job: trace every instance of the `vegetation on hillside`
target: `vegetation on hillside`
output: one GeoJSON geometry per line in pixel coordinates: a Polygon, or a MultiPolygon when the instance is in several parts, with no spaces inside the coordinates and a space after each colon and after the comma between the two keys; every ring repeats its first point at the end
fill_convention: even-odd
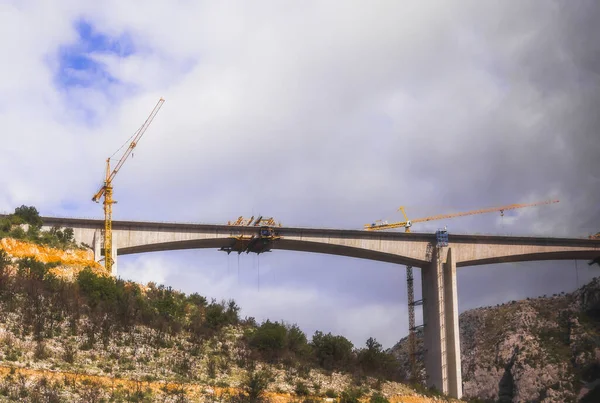
{"type": "MultiPolygon", "coordinates": [[[[318,397],[336,397],[341,402],[355,402],[370,395],[370,402],[386,403],[384,395],[371,390],[413,392],[402,385],[385,382],[400,380],[397,361],[373,338],[369,338],[363,348],[357,348],[345,337],[317,331],[310,340],[298,326],[267,320],[259,325],[254,318],[240,318],[240,307],[233,301],[211,301],[197,293],[188,295],[164,286],[150,283],[146,286],[108,276],[88,268],[75,270],[70,277],[57,277],[56,267],[62,262],[44,263],[32,256],[9,254],[0,248],[0,400],[37,401],[184,401],[209,396],[213,402],[269,402],[271,392],[295,393],[298,402],[312,403],[318,397]]],[[[0,217],[0,239],[7,237],[63,250],[77,248],[72,228],[42,230],[43,221],[35,207],[21,206],[12,215],[0,217]]]]}
{"type": "Polygon", "coordinates": [[[23,240],[37,244],[61,249],[74,248],[78,247],[74,239],[74,232],[72,228],[66,228],[54,227],[47,231],[42,230],[43,221],[35,207],[22,205],[16,208],[13,214],[4,217],[0,217],[0,239],[7,237],[13,238],[19,240],[23,240]]]}
{"type": "Polygon", "coordinates": [[[244,373],[238,384],[242,391],[226,401],[260,401],[265,389],[273,383],[275,376],[268,368],[281,368],[299,396],[322,395],[328,392],[309,376],[313,369],[350,373],[356,386],[341,396],[350,403],[356,396],[364,394],[367,376],[380,381],[398,379],[395,361],[374,338],[369,338],[364,348],[355,348],[347,338],[317,331],[310,342],[298,326],[268,320],[259,325],[253,318],[240,318],[238,305],[233,301],[210,301],[196,293],[188,295],[164,286],[150,283],[146,288],[135,283],[97,274],[88,269],[81,270],[74,282],[61,280],[48,271],[54,264],[44,264],[32,258],[13,260],[0,249],[0,319],[0,328],[8,329],[13,336],[0,337],[0,362],[45,362],[52,368],[83,370],[91,365],[96,373],[147,380],[160,380],[185,384],[202,382],[223,387],[230,386],[221,375],[225,374],[244,373]],[[35,347],[30,350],[18,347],[18,339],[31,341],[35,347]],[[237,332],[239,337],[230,337],[237,332]]]}

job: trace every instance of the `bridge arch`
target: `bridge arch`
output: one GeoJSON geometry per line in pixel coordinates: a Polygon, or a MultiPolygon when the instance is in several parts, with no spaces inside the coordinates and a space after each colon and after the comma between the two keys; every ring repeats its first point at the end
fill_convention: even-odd
{"type": "MultiPolygon", "coordinates": [[[[375,251],[362,248],[332,244],[326,244],[319,242],[281,239],[273,242],[272,249],[316,253],[342,256],[358,258],[418,267],[423,267],[429,263],[425,261],[405,256],[375,251]]],[[[213,238],[211,239],[200,239],[153,243],[135,246],[118,248],[117,253],[119,256],[133,254],[164,251],[194,249],[218,249],[231,245],[231,238],[213,238]]]]}

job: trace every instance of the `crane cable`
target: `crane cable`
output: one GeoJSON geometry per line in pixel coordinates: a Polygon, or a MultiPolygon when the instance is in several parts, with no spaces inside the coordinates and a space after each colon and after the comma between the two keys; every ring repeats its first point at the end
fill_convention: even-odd
{"type": "Polygon", "coordinates": [[[143,126],[142,124],[138,130],[131,135],[129,139],[124,142],[122,146],[113,153],[109,158],[111,159],[128,144],[130,144],[131,141],[142,128],[143,126]]]}
{"type": "Polygon", "coordinates": [[[576,289],[579,288],[578,270],[578,267],[577,260],[575,260],[576,276],[576,289]]]}
{"type": "Polygon", "coordinates": [[[260,255],[257,255],[257,289],[259,293],[260,291],[260,255]]]}

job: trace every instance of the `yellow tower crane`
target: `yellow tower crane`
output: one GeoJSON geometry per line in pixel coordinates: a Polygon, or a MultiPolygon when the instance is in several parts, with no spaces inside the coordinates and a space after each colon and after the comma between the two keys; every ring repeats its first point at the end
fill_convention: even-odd
{"type": "Polygon", "coordinates": [[[93,196],[92,201],[99,202],[100,197],[104,196],[104,202],[103,200],[105,219],[105,225],[103,237],[104,245],[105,267],[107,272],[112,273],[113,260],[112,255],[112,205],[117,202],[113,200],[113,190],[112,181],[143,135],[164,103],[162,96],[142,126],[134,133],[133,138],[127,149],[116,165],[113,171],[110,170],[110,156],[106,161],[106,174],[104,183],[97,193],[93,196]]]}
{"type": "Polygon", "coordinates": [[[520,204],[512,204],[504,206],[469,211],[449,214],[444,214],[409,220],[406,214],[403,206],[400,206],[398,210],[402,212],[404,216],[404,221],[391,223],[384,222],[379,220],[374,223],[365,225],[364,228],[369,231],[390,229],[404,227],[406,232],[411,232],[410,228],[414,223],[445,219],[463,216],[479,214],[500,211],[502,217],[504,215],[504,211],[521,208],[549,204],[556,203],[560,200],[549,200],[540,202],[520,204]]]}
{"type": "MultiPolygon", "coordinates": [[[[371,231],[391,229],[405,227],[405,232],[410,233],[410,229],[413,223],[424,222],[443,219],[500,211],[502,217],[504,215],[504,211],[521,208],[556,203],[560,200],[549,200],[540,202],[520,204],[514,204],[498,207],[475,210],[464,212],[431,216],[413,220],[409,220],[403,206],[399,207],[398,211],[401,211],[404,217],[404,221],[390,223],[379,220],[374,223],[364,225],[365,230],[371,231]]],[[[415,383],[419,381],[416,366],[416,332],[414,307],[422,303],[422,301],[414,301],[413,273],[412,266],[406,266],[409,319],[409,357],[411,372],[411,380],[415,383]]]]}

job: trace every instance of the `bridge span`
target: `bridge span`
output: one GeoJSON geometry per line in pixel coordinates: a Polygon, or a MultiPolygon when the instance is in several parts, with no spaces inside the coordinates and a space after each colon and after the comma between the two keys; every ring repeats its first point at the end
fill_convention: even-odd
{"type": "MultiPolygon", "coordinates": [[[[358,230],[276,227],[278,238],[269,242],[268,249],[275,249],[330,254],[408,265],[421,268],[422,284],[425,361],[428,385],[457,398],[462,397],[462,376],[461,371],[456,268],[461,267],[496,263],[547,260],[591,259],[600,256],[600,240],[569,238],[496,236],[478,235],[449,235],[447,247],[435,247],[436,235],[425,233],[377,232],[358,230]]],[[[219,249],[233,247],[236,237],[257,235],[260,227],[220,225],[123,221],[113,221],[113,276],[117,270],[117,255],[184,249],[209,248],[219,249]]],[[[55,226],[73,228],[76,241],[85,243],[93,248],[96,261],[102,258],[101,232],[104,226],[104,220],[68,218],[42,217],[45,230],[55,226]]]]}

